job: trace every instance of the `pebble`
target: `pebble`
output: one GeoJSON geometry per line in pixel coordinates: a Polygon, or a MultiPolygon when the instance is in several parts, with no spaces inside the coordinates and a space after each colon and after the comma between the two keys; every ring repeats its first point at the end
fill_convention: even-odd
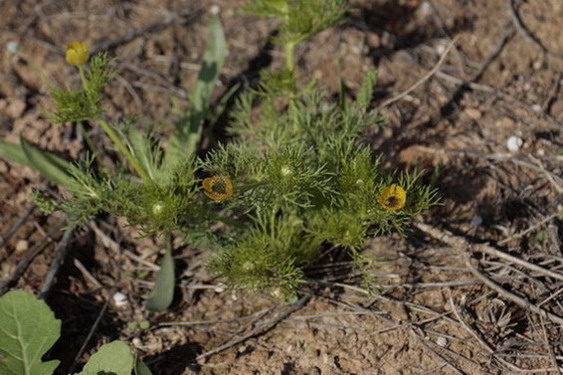
{"type": "Polygon", "coordinates": [[[11,118],[13,119],[20,118],[23,114],[27,106],[25,100],[16,99],[9,102],[6,109],[5,110],[6,115],[11,118]]]}
{"type": "Polygon", "coordinates": [[[437,338],[436,343],[438,345],[442,347],[446,347],[448,343],[448,341],[445,337],[441,336],[437,338]]]}
{"type": "Polygon", "coordinates": [[[482,116],[482,115],[481,111],[475,108],[468,108],[464,111],[469,118],[476,120],[480,119],[482,116]]]}
{"type": "Polygon", "coordinates": [[[508,150],[512,152],[518,151],[521,147],[523,144],[523,139],[517,136],[512,136],[507,139],[506,144],[508,150]]]}
{"type": "Polygon", "coordinates": [[[29,242],[26,240],[19,240],[16,244],[15,248],[15,252],[17,253],[21,253],[25,251],[29,248],[29,242]]]}
{"type": "Polygon", "coordinates": [[[227,286],[223,283],[219,283],[215,286],[214,291],[217,293],[221,293],[225,291],[227,286]]]}
{"type": "Polygon", "coordinates": [[[136,338],[133,338],[131,342],[132,342],[133,346],[137,348],[142,348],[143,346],[142,342],[138,337],[134,337],[136,338]]]}
{"type": "Polygon", "coordinates": [[[483,222],[483,218],[479,216],[474,216],[471,220],[471,224],[475,226],[480,226],[483,222]]]}
{"type": "Polygon", "coordinates": [[[124,294],[120,292],[116,292],[113,296],[114,303],[116,307],[122,307],[128,304],[127,296],[124,294]]]}
{"type": "Polygon", "coordinates": [[[20,49],[20,46],[17,42],[13,41],[8,41],[6,44],[6,48],[8,52],[14,54],[18,53],[20,49]]]}

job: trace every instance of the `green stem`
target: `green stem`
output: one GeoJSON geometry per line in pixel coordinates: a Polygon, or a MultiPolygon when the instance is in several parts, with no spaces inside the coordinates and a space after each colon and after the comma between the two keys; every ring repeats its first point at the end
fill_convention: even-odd
{"type": "Polygon", "coordinates": [[[121,154],[125,156],[130,163],[133,168],[142,179],[147,183],[153,183],[151,178],[123,142],[115,132],[109,123],[108,123],[102,118],[98,118],[98,120],[103,129],[118,149],[121,154]]]}
{"type": "Polygon", "coordinates": [[[292,73],[294,73],[295,69],[295,44],[290,42],[289,42],[285,44],[285,55],[286,69],[292,73]]]}
{"type": "MultiPolygon", "coordinates": [[[[109,123],[106,122],[103,118],[99,117],[98,120],[103,129],[118,149],[121,154],[125,156],[139,176],[147,183],[152,183],[152,179],[142,167],[137,159],[133,155],[127,147],[115,132],[109,123]]],[[[83,89],[87,91],[88,82],[86,78],[83,66],[79,65],[78,67],[83,89]]]]}
{"type": "Polygon", "coordinates": [[[82,65],[79,65],[78,68],[79,68],[79,72],[83,88],[85,91],[87,88],[87,81],[85,77],[84,70],[82,65]]]}

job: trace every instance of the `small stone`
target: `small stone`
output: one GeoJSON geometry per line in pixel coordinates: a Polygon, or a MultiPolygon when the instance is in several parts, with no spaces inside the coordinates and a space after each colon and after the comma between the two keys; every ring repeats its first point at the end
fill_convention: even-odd
{"type": "Polygon", "coordinates": [[[143,347],[142,342],[138,337],[134,337],[136,338],[133,338],[131,342],[132,342],[133,346],[137,348],[141,348],[143,347]]]}
{"type": "Polygon", "coordinates": [[[512,152],[518,151],[521,147],[523,144],[523,139],[517,136],[512,136],[507,139],[506,144],[508,150],[512,152]]]}
{"type": "Polygon", "coordinates": [[[509,117],[507,117],[505,116],[496,121],[496,127],[500,128],[511,129],[515,126],[515,121],[509,117]]]}
{"type": "Polygon", "coordinates": [[[438,345],[442,347],[446,347],[448,343],[448,340],[444,337],[441,336],[437,338],[436,343],[438,345]]]}
{"type": "Polygon", "coordinates": [[[443,43],[439,43],[435,48],[438,55],[443,55],[447,47],[447,45],[443,43]]]}
{"type": "Polygon", "coordinates": [[[367,44],[372,48],[376,48],[380,47],[381,43],[381,41],[380,36],[373,32],[367,32],[366,34],[367,44]]]}
{"type": "Polygon", "coordinates": [[[219,283],[215,286],[214,291],[217,293],[221,293],[225,291],[227,286],[223,283],[219,283]]]}
{"type": "Polygon", "coordinates": [[[26,240],[19,240],[16,244],[15,248],[15,252],[17,253],[21,253],[25,251],[29,248],[29,242],[26,240]]]}
{"type": "Polygon", "coordinates": [[[116,292],[113,296],[113,300],[116,307],[122,307],[128,304],[127,296],[124,294],[120,292],[116,292]]]}
{"type": "Polygon", "coordinates": [[[483,222],[483,218],[479,216],[474,216],[471,220],[471,224],[474,226],[480,226],[483,222]]]}
{"type": "Polygon", "coordinates": [[[479,110],[475,108],[468,108],[463,112],[470,118],[476,120],[480,119],[482,116],[482,112],[479,110]]]}
{"type": "Polygon", "coordinates": [[[13,119],[20,118],[26,108],[26,103],[24,100],[16,99],[17,100],[10,101],[6,109],[5,110],[7,116],[13,119]]]}
{"type": "Polygon", "coordinates": [[[8,41],[6,44],[6,48],[8,52],[14,54],[18,53],[20,49],[20,46],[17,42],[13,41],[8,41]]]}

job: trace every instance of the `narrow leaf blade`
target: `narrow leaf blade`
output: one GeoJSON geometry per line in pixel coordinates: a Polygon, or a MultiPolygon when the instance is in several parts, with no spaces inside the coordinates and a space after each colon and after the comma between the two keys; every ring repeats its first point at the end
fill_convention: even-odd
{"type": "Polygon", "coordinates": [[[156,281],[155,286],[147,302],[146,307],[150,312],[162,311],[168,308],[172,302],[173,298],[175,273],[173,260],[170,247],[167,247],[166,251],[161,261],[160,268],[156,281]]]}
{"type": "Polygon", "coordinates": [[[32,146],[25,139],[21,134],[20,136],[21,148],[31,166],[37,170],[46,178],[65,187],[70,188],[74,185],[74,180],[69,172],[73,165],[49,152],[41,150],[32,146]]]}
{"type": "Polygon", "coordinates": [[[48,375],[53,373],[59,363],[57,360],[42,362],[41,357],[47,352],[60,336],[61,322],[55,318],[54,314],[44,301],[38,300],[32,294],[22,291],[12,291],[0,297],[0,353],[3,358],[0,362],[0,375],[22,374],[37,375],[48,375]]]}
{"type": "Polygon", "coordinates": [[[0,140],[0,157],[9,161],[28,166],[31,166],[21,147],[18,145],[4,140],[0,140]]]}
{"type": "Polygon", "coordinates": [[[196,82],[190,96],[191,108],[184,118],[177,124],[175,133],[171,137],[168,149],[164,161],[165,167],[169,167],[182,160],[195,154],[202,134],[201,125],[208,112],[212,93],[215,87],[226,58],[228,52],[223,29],[219,17],[214,15],[209,26],[206,50],[205,50],[200,71],[196,82]]]}

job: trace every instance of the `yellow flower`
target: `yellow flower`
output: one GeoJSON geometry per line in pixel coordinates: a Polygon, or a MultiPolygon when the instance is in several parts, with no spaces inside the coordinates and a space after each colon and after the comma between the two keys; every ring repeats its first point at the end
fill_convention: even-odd
{"type": "Polygon", "coordinates": [[[83,65],[88,61],[89,47],[86,43],[76,41],[69,44],[67,48],[65,57],[68,64],[73,65],[83,65]]]}
{"type": "Polygon", "coordinates": [[[233,195],[234,191],[233,186],[231,181],[228,177],[218,176],[214,176],[203,179],[203,186],[205,195],[210,198],[217,202],[219,202],[233,195]]]}
{"type": "Polygon", "coordinates": [[[386,210],[390,211],[394,211],[402,209],[406,203],[406,193],[404,189],[400,186],[396,184],[392,184],[384,189],[379,196],[379,202],[386,210]]]}

